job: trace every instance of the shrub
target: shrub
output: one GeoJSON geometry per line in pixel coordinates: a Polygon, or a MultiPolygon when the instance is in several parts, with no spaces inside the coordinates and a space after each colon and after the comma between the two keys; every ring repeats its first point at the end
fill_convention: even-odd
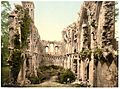
{"type": "Polygon", "coordinates": [[[58,81],[61,83],[67,83],[65,84],[70,83],[74,81],[75,81],[75,78],[76,80],[74,73],[69,69],[68,69],[61,71],[58,75],[58,81]]]}
{"type": "Polygon", "coordinates": [[[9,72],[9,66],[5,66],[1,68],[1,86],[5,86],[6,82],[7,84],[9,79],[9,74],[10,70],[9,72]]]}
{"type": "Polygon", "coordinates": [[[39,84],[39,78],[35,76],[30,77],[28,78],[31,82],[31,84],[39,84]]]}
{"type": "Polygon", "coordinates": [[[64,68],[58,66],[52,65],[48,66],[40,66],[38,70],[37,71],[37,77],[28,75],[27,77],[31,82],[31,84],[37,84],[41,83],[46,80],[48,80],[53,76],[57,75],[59,71],[60,71],[64,68]]]}

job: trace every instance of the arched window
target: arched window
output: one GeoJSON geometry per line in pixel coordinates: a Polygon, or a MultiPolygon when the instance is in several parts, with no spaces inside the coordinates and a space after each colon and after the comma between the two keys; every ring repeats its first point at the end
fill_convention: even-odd
{"type": "Polygon", "coordinates": [[[48,52],[48,46],[46,46],[45,49],[46,52],[48,52]]]}
{"type": "Polygon", "coordinates": [[[55,52],[58,52],[58,46],[55,46],[55,52]]]}

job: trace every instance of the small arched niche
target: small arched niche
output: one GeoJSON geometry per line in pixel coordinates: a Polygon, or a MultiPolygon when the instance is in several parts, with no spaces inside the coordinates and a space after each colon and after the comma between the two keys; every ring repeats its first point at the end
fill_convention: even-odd
{"type": "Polygon", "coordinates": [[[57,54],[59,47],[58,46],[55,46],[55,51],[57,54]]]}
{"type": "Polygon", "coordinates": [[[45,52],[48,53],[48,46],[45,47],[45,52]]]}

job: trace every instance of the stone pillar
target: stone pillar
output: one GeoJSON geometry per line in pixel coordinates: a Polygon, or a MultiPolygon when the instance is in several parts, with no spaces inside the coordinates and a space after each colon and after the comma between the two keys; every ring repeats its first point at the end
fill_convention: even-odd
{"type": "Polygon", "coordinates": [[[81,73],[80,71],[82,81],[85,81],[85,65],[83,60],[81,60],[81,73]]]}
{"type": "Polygon", "coordinates": [[[64,61],[64,68],[67,69],[67,58],[65,58],[64,61]]]}
{"type": "Polygon", "coordinates": [[[81,59],[79,59],[79,81],[81,81],[81,59]]]}
{"type": "Polygon", "coordinates": [[[67,68],[70,69],[70,55],[68,55],[67,64],[67,68]]]}
{"type": "Polygon", "coordinates": [[[72,54],[70,59],[71,61],[71,71],[73,71],[73,55],[72,54]]]}
{"type": "Polygon", "coordinates": [[[89,63],[89,83],[92,87],[94,83],[94,56],[93,55],[95,54],[91,53],[91,61],[89,63]]]}
{"type": "Polygon", "coordinates": [[[26,72],[26,63],[25,54],[21,55],[23,56],[23,61],[24,59],[23,65],[22,63],[20,71],[18,75],[17,82],[21,84],[19,85],[24,85],[25,84],[25,80],[26,76],[25,78],[26,72]]]}
{"type": "Polygon", "coordinates": [[[80,66],[79,59],[77,59],[77,78],[79,81],[80,75],[79,77],[80,73],[80,66]]]}

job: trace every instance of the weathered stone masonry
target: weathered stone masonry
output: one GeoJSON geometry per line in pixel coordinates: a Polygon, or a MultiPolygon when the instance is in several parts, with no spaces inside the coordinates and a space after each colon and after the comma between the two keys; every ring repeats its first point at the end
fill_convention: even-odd
{"type": "MultiPolygon", "coordinates": [[[[45,66],[54,65],[61,66],[65,68],[66,69],[71,69],[76,76],[76,82],[79,83],[83,83],[86,85],[98,87],[111,87],[118,86],[118,53],[118,49],[115,38],[115,18],[114,14],[115,8],[115,2],[113,1],[85,1],[81,6],[81,7],[78,20],[70,25],[62,31],[62,38],[63,38],[62,42],[58,41],[49,41],[41,40],[37,29],[34,24],[34,6],[33,2],[29,2],[23,1],[25,2],[22,2],[24,8],[29,8],[29,14],[31,17],[33,21],[30,28],[30,34],[28,38],[29,45],[28,49],[26,49],[25,53],[28,57],[23,57],[24,61],[24,62],[19,73],[18,80],[21,84],[21,85],[26,83],[30,81],[26,79],[26,75],[33,75],[37,76],[37,69],[40,66],[47,65],[45,66]]],[[[12,55],[12,52],[14,48],[14,44],[12,40],[13,40],[15,34],[19,34],[19,36],[21,36],[20,27],[17,19],[18,15],[16,10],[15,10],[9,15],[11,23],[9,27],[10,38],[9,43],[10,41],[10,55],[12,55]],[[19,30],[14,30],[17,29],[19,30]]]]}
{"type": "Polygon", "coordinates": [[[117,76],[118,66],[116,63],[118,59],[116,53],[117,53],[116,46],[114,43],[115,41],[114,35],[115,33],[115,19],[114,15],[115,7],[115,2],[113,1],[89,1],[91,2],[85,1],[81,7],[81,10],[79,14],[79,18],[77,22],[75,22],[66,28],[63,32],[63,36],[66,48],[66,52],[65,55],[67,58],[68,59],[64,59],[67,66],[63,66],[66,68],[69,68],[76,74],[77,80],[87,84],[91,86],[99,86],[101,87],[116,86],[118,81],[117,80],[117,76]],[[98,54],[97,56],[95,55],[98,54]]]}
{"type": "MultiPolygon", "coordinates": [[[[38,60],[42,58],[41,57],[39,54],[41,54],[43,51],[40,39],[40,34],[39,36],[38,29],[35,27],[34,22],[34,3],[32,2],[22,1],[23,8],[25,9],[29,8],[29,14],[32,20],[32,23],[31,23],[29,28],[30,34],[28,38],[27,37],[28,47],[21,56],[22,57],[24,62],[23,63],[21,66],[20,71],[18,75],[18,77],[17,82],[21,84],[19,85],[23,85],[27,83],[31,83],[30,82],[26,77],[27,75],[31,76],[35,75],[33,76],[37,76],[37,69],[39,66],[39,61],[41,60],[38,60]]],[[[10,25],[9,28],[9,35],[10,33],[9,39],[10,37],[9,41],[10,45],[9,43],[10,55],[8,62],[9,60],[9,62],[12,61],[11,58],[12,52],[13,52],[15,48],[14,47],[14,41],[13,43],[14,37],[15,35],[19,34],[19,40],[21,45],[21,32],[20,23],[21,21],[19,16],[20,12],[21,11],[19,11],[15,9],[15,10],[12,11],[9,16],[10,25]]],[[[12,81],[12,77],[10,77],[11,79],[12,81]]]]}
{"type": "Polygon", "coordinates": [[[41,41],[43,48],[43,53],[42,57],[43,55],[43,60],[45,60],[44,63],[41,63],[48,66],[49,65],[63,66],[64,65],[63,62],[64,64],[63,50],[63,43],[58,41],[47,41],[43,40],[41,41]]]}

